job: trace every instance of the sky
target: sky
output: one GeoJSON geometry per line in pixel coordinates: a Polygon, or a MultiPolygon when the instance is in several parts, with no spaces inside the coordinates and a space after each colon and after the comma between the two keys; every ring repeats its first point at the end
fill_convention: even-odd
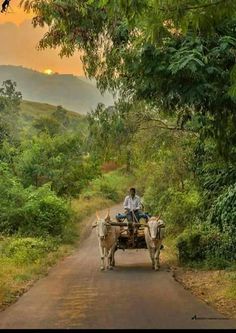
{"type": "Polygon", "coordinates": [[[72,57],[68,58],[60,58],[57,50],[48,49],[43,51],[38,51],[36,48],[40,39],[47,30],[40,28],[33,28],[31,22],[32,14],[25,13],[19,6],[19,0],[11,0],[11,6],[7,14],[0,14],[0,65],[15,65],[30,68],[38,71],[43,72],[47,69],[50,69],[54,72],[65,74],[72,74],[80,76],[84,76],[82,65],[79,54],[78,53],[72,57]]]}

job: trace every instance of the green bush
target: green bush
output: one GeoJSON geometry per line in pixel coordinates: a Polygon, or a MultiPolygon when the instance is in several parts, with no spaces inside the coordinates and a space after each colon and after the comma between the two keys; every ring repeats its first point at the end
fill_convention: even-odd
{"type": "Polygon", "coordinates": [[[18,157],[16,163],[16,170],[25,188],[34,185],[32,186],[39,187],[47,183],[50,183],[52,188],[58,196],[77,196],[81,191],[89,182],[91,180],[98,175],[98,167],[92,156],[89,155],[85,156],[83,150],[81,136],[69,133],[69,134],[59,135],[52,137],[45,134],[42,134],[29,140],[23,141],[21,145],[21,152],[18,157]]]}
{"type": "Polygon", "coordinates": [[[201,203],[200,195],[195,187],[191,184],[186,184],[184,191],[180,191],[170,187],[161,191],[159,187],[154,183],[146,189],[144,196],[144,201],[145,207],[152,215],[162,214],[163,218],[168,222],[168,232],[175,235],[182,231],[189,225],[193,223],[200,211],[201,203]]]}
{"type": "MultiPolygon", "coordinates": [[[[218,197],[212,207],[209,219],[211,223],[217,225],[222,231],[226,231],[234,233],[236,232],[236,184],[230,186],[225,190],[223,194],[218,197]]],[[[235,248],[236,246],[236,239],[235,241],[235,248]]]]}
{"type": "Polygon", "coordinates": [[[208,223],[201,224],[195,225],[192,229],[188,228],[178,237],[176,243],[179,253],[179,259],[180,263],[185,264],[199,264],[206,267],[222,269],[233,263],[236,259],[236,253],[232,241],[232,234],[225,232],[221,232],[219,228],[208,223]]]}
{"type": "Polygon", "coordinates": [[[13,238],[6,239],[3,243],[0,250],[0,254],[1,258],[6,257],[14,262],[18,264],[28,264],[42,258],[44,254],[53,251],[57,251],[58,245],[56,241],[52,239],[33,238],[27,237],[29,238],[13,238]]]}
{"type": "Polygon", "coordinates": [[[23,235],[34,236],[48,235],[57,236],[61,235],[66,225],[69,221],[71,217],[70,209],[65,201],[60,198],[51,190],[49,184],[37,189],[33,187],[31,187],[24,189],[19,180],[8,171],[5,165],[0,165],[0,232],[4,234],[10,234],[19,233],[23,235]]]}
{"type": "Polygon", "coordinates": [[[22,219],[24,219],[23,208],[27,199],[27,194],[23,187],[18,179],[9,172],[7,165],[2,163],[0,166],[0,232],[8,234],[9,233],[14,233],[18,231],[19,227],[22,222],[22,219]]]}
{"type": "Polygon", "coordinates": [[[195,261],[201,261],[206,258],[205,257],[205,249],[202,248],[202,237],[199,231],[193,231],[195,232],[188,233],[186,232],[179,236],[177,242],[177,246],[179,253],[179,260],[181,263],[185,263],[195,261]]]}
{"type": "Polygon", "coordinates": [[[38,236],[41,235],[46,235],[57,236],[62,234],[64,230],[66,223],[70,221],[71,215],[69,208],[65,201],[55,195],[53,191],[52,192],[47,184],[42,187],[37,189],[28,188],[29,195],[24,207],[24,212],[25,220],[23,225],[22,223],[19,229],[20,233],[38,236]]]}

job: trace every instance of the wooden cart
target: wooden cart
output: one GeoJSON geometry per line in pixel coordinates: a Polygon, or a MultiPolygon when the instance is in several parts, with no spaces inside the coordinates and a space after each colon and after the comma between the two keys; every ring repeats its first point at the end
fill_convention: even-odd
{"type": "Polygon", "coordinates": [[[121,228],[121,233],[119,237],[117,245],[117,249],[123,249],[121,250],[130,249],[145,249],[147,248],[145,239],[144,230],[147,225],[145,219],[140,219],[139,223],[135,222],[128,222],[125,218],[123,222],[112,222],[109,224],[116,226],[120,226],[121,228]]]}

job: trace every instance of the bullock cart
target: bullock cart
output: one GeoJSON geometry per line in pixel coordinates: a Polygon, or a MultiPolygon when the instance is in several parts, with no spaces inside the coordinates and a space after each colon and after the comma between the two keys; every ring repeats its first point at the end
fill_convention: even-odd
{"type": "MultiPolygon", "coordinates": [[[[115,226],[119,226],[120,228],[120,235],[118,239],[117,245],[117,249],[123,249],[121,250],[130,249],[147,249],[147,246],[145,238],[145,234],[144,230],[148,227],[147,223],[144,219],[140,219],[139,223],[135,222],[121,221],[123,222],[110,222],[110,225],[115,226]]],[[[159,227],[159,231],[160,233],[160,229],[159,227]]]]}
{"type": "Polygon", "coordinates": [[[101,258],[101,270],[108,269],[113,269],[115,262],[114,254],[117,249],[148,249],[152,263],[152,269],[158,270],[160,266],[159,261],[159,255],[162,244],[162,240],[164,236],[164,230],[165,226],[164,222],[157,217],[150,217],[148,221],[144,219],[129,221],[126,219],[117,218],[117,221],[112,221],[108,212],[107,216],[102,220],[97,213],[97,221],[93,223],[92,228],[97,228],[99,247],[101,258]]]}

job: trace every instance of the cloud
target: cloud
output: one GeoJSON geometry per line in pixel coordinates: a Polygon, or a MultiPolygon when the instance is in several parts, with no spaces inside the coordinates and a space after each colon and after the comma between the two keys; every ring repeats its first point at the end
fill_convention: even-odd
{"type": "Polygon", "coordinates": [[[72,73],[76,75],[84,75],[83,73],[82,64],[78,53],[74,56],[70,58],[65,58],[61,59],[58,55],[58,50],[50,49],[43,51],[38,51],[36,48],[38,42],[46,31],[45,29],[39,28],[33,28],[30,19],[17,26],[16,24],[8,22],[9,23],[0,24],[0,65],[16,65],[31,68],[42,72],[46,68],[51,68],[54,72],[65,73],[72,73]]]}

